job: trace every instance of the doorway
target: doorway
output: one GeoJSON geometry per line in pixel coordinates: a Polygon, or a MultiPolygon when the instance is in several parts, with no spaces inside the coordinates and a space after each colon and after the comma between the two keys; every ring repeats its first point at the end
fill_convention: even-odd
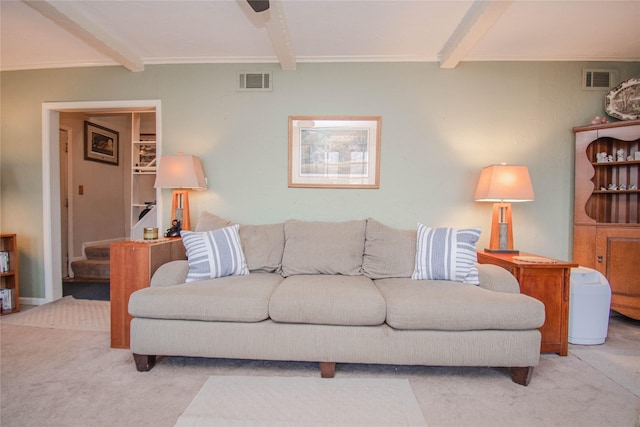
{"type": "MultiPolygon", "coordinates": [[[[43,188],[42,194],[43,198],[44,289],[45,293],[42,303],[53,301],[62,298],[63,259],[61,252],[63,227],[62,208],[64,202],[61,193],[62,184],[61,176],[63,165],[60,150],[60,113],[67,112],[106,113],[146,111],[154,111],[156,115],[156,144],[157,156],[161,155],[162,140],[161,127],[161,102],[157,100],[142,100],[138,101],[115,101],[61,102],[43,103],[42,139],[43,149],[42,166],[43,188]]],[[[157,207],[157,222],[161,224],[162,201],[159,188],[156,193],[157,207]]]]}

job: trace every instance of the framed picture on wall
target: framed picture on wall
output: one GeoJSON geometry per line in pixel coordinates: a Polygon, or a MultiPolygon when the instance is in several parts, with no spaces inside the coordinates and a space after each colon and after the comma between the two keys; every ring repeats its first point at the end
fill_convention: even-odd
{"type": "Polygon", "coordinates": [[[326,188],[379,188],[380,143],[381,137],[381,116],[289,116],[289,187],[326,188]]]}
{"type": "Polygon", "coordinates": [[[115,131],[96,124],[84,121],[85,132],[84,159],[87,160],[105,163],[115,165],[119,165],[119,133],[115,131]]]}

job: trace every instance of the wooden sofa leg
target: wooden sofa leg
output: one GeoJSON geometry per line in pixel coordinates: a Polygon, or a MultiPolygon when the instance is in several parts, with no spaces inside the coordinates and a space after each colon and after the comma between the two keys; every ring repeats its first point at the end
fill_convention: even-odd
{"type": "Polygon", "coordinates": [[[533,370],[532,366],[528,367],[510,367],[512,381],[523,386],[527,386],[530,382],[533,370]]]}
{"type": "Polygon", "coordinates": [[[133,355],[137,371],[142,372],[146,372],[151,370],[155,366],[156,360],[156,355],[142,355],[133,353],[133,355]]]}
{"type": "Polygon", "coordinates": [[[323,378],[333,378],[335,375],[335,371],[336,363],[334,362],[319,362],[321,374],[322,379],[323,378]]]}

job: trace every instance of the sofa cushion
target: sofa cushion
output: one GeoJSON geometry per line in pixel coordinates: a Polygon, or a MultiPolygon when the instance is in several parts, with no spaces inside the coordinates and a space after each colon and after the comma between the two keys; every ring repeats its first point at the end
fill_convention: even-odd
{"type": "Polygon", "coordinates": [[[519,330],[538,328],[543,324],[545,316],[544,304],[534,298],[521,294],[497,292],[456,282],[404,279],[382,279],[374,281],[384,297],[387,309],[386,323],[395,329],[412,330],[432,329],[437,330],[519,330]]]}
{"type": "Polygon", "coordinates": [[[198,219],[195,229],[196,232],[210,231],[226,227],[233,225],[232,221],[222,218],[214,214],[207,211],[202,211],[198,219]]]}
{"type": "MultiPolygon", "coordinates": [[[[280,270],[284,245],[284,223],[277,224],[257,225],[248,225],[240,224],[239,233],[243,250],[249,271],[256,272],[274,272],[280,270]]],[[[200,215],[195,231],[210,231],[230,226],[235,224],[231,221],[220,217],[204,210],[200,215]]]]}
{"type": "Polygon", "coordinates": [[[247,275],[248,271],[238,232],[239,225],[235,225],[216,230],[204,232],[195,232],[184,230],[180,233],[187,252],[189,271],[186,278],[186,282],[236,275],[247,275]]]}
{"type": "Polygon", "coordinates": [[[239,233],[248,268],[251,272],[275,272],[280,269],[283,255],[285,238],[284,237],[284,223],[279,224],[257,225],[240,225],[239,233]]]}
{"type": "Polygon", "coordinates": [[[289,220],[284,223],[285,237],[285,244],[282,262],[282,272],[283,276],[306,274],[330,274],[357,275],[361,274],[366,224],[366,220],[360,220],[341,222],[309,222],[293,220],[289,220]]]}
{"type": "Polygon", "coordinates": [[[298,275],[285,278],[272,295],[269,306],[269,314],[272,320],[278,322],[334,325],[357,326],[366,326],[383,324],[386,313],[385,302],[380,292],[370,279],[362,276],[314,275],[298,275]]]}
{"type": "Polygon", "coordinates": [[[452,228],[433,228],[427,227],[422,224],[418,224],[417,239],[417,250],[415,260],[415,269],[411,278],[418,280],[449,280],[478,285],[479,281],[478,271],[475,265],[477,261],[477,255],[475,245],[479,238],[481,229],[477,228],[456,229],[452,228]]]}
{"type": "Polygon", "coordinates": [[[411,277],[415,267],[416,249],[416,230],[398,230],[385,225],[369,217],[367,221],[365,239],[365,246],[362,271],[367,277],[375,279],[382,278],[403,277],[407,278],[411,277]]]}
{"type": "Polygon", "coordinates": [[[129,313],[135,317],[208,321],[249,322],[258,322],[268,319],[268,312],[269,300],[274,290],[283,279],[279,274],[271,273],[254,273],[246,276],[232,276],[221,278],[205,280],[167,287],[152,287],[139,290],[131,294],[129,302],[129,313]]]}

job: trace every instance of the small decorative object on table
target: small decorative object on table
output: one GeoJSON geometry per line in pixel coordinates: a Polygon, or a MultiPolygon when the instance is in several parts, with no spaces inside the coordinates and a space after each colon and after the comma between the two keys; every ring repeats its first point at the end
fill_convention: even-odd
{"type": "Polygon", "coordinates": [[[181,227],[181,222],[178,220],[173,220],[172,222],[172,226],[168,229],[167,230],[165,234],[165,237],[180,237],[181,227]]]}
{"type": "Polygon", "coordinates": [[[144,235],[144,240],[157,240],[158,238],[158,228],[154,227],[150,227],[148,228],[144,228],[144,232],[143,237],[144,235]]]}

